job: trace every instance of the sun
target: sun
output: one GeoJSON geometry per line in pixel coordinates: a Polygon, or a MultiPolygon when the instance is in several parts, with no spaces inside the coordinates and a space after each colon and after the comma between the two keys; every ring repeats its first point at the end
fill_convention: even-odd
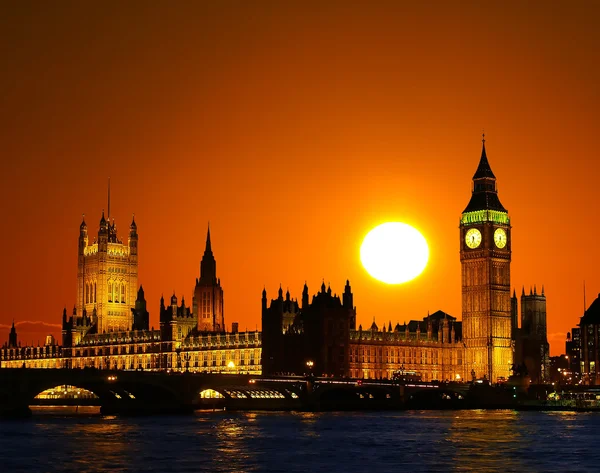
{"type": "Polygon", "coordinates": [[[363,266],[372,277],[380,281],[390,284],[399,284],[407,282],[419,276],[426,267],[429,257],[429,248],[426,240],[420,232],[410,225],[399,222],[387,222],[376,227],[369,232],[364,239],[360,249],[360,256],[363,266]]]}

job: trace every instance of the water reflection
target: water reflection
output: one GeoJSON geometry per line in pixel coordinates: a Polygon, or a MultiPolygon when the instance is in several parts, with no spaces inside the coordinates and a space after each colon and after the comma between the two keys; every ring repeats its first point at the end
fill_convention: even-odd
{"type": "Polygon", "coordinates": [[[586,414],[497,411],[447,411],[321,413],[245,412],[202,412],[195,416],[132,418],[92,416],[65,417],[57,416],[40,416],[28,421],[5,421],[0,430],[0,453],[3,459],[2,471],[17,472],[38,471],[43,458],[43,471],[93,472],[229,472],[233,471],[292,472],[323,471],[327,472],[402,471],[418,472],[441,471],[588,471],[596,470],[600,460],[595,433],[600,429],[600,414],[586,414]]]}
{"type": "Polygon", "coordinates": [[[447,439],[453,447],[453,457],[452,462],[455,471],[487,471],[501,464],[506,471],[515,471],[522,468],[519,454],[528,440],[523,437],[522,426],[518,412],[509,410],[497,411],[471,410],[473,411],[460,411],[453,416],[447,439]]]}

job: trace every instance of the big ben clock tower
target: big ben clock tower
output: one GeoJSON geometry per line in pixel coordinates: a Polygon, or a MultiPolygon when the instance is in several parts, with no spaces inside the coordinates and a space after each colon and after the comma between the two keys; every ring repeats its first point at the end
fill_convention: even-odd
{"type": "Polygon", "coordinates": [[[462,304],[463,340],[466,346],[466,371],[475,373],[476,378],[486,378],[494,383],[501,378],[508,379],[513,361],[511,338],[510,266],[511,258],[511,228],[507,210],[502,206],[497,193],[496,180],[486,156],[485,139],[483,139],[482,153],[478,167],[473,177],[473,186],[471,199],[462,214],[460,222],[460,252],[462,283],[462,304]]]}

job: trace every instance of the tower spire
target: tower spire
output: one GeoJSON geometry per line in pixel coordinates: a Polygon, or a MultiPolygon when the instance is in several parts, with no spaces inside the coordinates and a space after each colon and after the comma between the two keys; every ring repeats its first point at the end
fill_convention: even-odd
{"type": "Polygon", "coordinates": [[[493,210],[505,213],[507,212],[500,202],[497,191],[496,178],[491,169],[487,156],[485,144],[485,133],[482,136],[482,149],[479,163],[473,178],[472,196],[469,203],[462,213],[484,210],[493,210]]]}
{"type": "Polygon", "coordinates": [[[208,226],[206,241],[205,252],[212,252],[211,244],[210,231],[210,223],[209,221],[208,226]]]}
{"type": "Polygon", "coordinates": [[[483,132],[482,137],[482,150],[479,164],[475,174],[473,177],[474,181],[476,179],[488,178],[495,179],[495,176],[492,171],[487,157],[485,145],[485,135],[483,132]]]}

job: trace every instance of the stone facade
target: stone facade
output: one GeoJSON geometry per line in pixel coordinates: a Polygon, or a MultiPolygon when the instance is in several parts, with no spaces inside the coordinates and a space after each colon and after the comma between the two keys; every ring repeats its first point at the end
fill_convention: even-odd
{"type": "MultiPolygon", "coordinates": [[[[86,317],[91,317],[91,322],[99,334],[113,331],[127,331],[132,329],[131,309],[134,308],[138,286],[138,238],[136,221],[132,219],[127,244],[118,238],[116,223],[106,219],[103,212],[100,220],[98,234],[92,243],[89,242],[88,229],[85,220],[81,222],[78,249],[78,278],[75,325],[86,317]]],[[[81,331],[75,331],[73,343],[77,343],[83,335],[81,331]]]]}
{"type": "Polygon", "coordinates": [[[463,337],[466,347],[466,362],[473,370],[477,378],[486,378],[493,382],[509,378],[513,362],[513,350],[510,288],[511,228],[508,213],[499,200],[496,185],[496,179],[491,169],[487,158],[484,140],[480,162],[473,179],[472,195],[469,203],[463,212],[459,227],[462,288],[462,311],[463,337]]]}
{"type": "Polygon", "coordinates": [[[361,327],[356,331],[350,333],[350,364],[349,376],[357,378],[391,379],[399,373],[414,372],[424,381],[459,381],[467,378],[464,361],[465,349],[461,337],[461,323],[451,316],[440,310],[420,321],[412,321],[404,325],[397,324],[393,330],[390,322],[387,328],[379,329],[374,321],[369,330],[363,331],[361,327]]]}

